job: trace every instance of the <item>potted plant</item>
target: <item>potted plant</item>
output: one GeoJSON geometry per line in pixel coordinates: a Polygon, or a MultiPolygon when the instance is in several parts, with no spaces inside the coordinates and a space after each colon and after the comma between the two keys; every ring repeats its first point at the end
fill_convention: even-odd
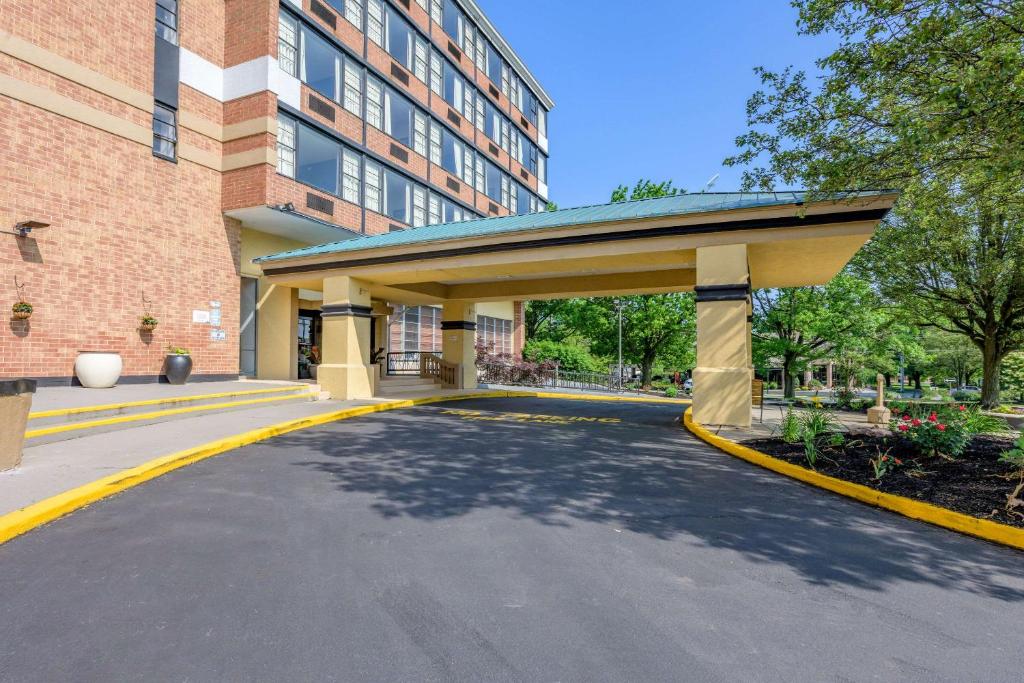
{"type": "Polygon", "coordinates": [[[185,348],[173,346],[169,346],[167,355],[165,359],[165,374],[169,383],[178,385],[185,384],[191,372],[193,365],[189,350],[185,348]]]}
{"type": "Polygon", "coordinates": [[[75,374],[84,388],[109,388],[116,385],[123,367],[122,359],[119,353],[106,351],[80,351],[74,363],[75,374]]]}
{"type": "Polygon", "coordinates": [[[308,369],[309,367],[310,378],[315,381],[318,377],[318,368],[321,361],[319,348],[315,345],[310,348],[308,356],[309,362],[308,369]]]}
{"type": "Polygon", "coordinates": [[[141,317],[140,322],[140,329],[143,331],[149,332],[153,331],[159,322],[156,318],[148,314],[146,314],[141,317]]]}
{"type": "Polygon", "coordinates": [[[23,301],[19,301],[12,306],[13,318],[17,320],[24,320],[29,318],[34,310],[32,305],[30,303],[23,301]]]}

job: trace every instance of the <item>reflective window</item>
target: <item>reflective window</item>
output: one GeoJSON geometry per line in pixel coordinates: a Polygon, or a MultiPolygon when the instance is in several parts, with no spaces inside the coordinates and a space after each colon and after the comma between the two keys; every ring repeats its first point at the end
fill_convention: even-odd
{"type": "Polygon", "coordinates": [[[389,4],[386,8],[386,28],[387,38],[385,49],[398,61],[408,69],[412,70],[412,51],[413,33],[411,27],[389,4]]]}
{"type": "Polygon", "coordinates": [[[503,175],[497,166],[489,162],[484,162],[486,169],[486,185],[485,194],[493,200],[497,202],[502,202],[502,177],[503,175]]]}
{"type": "Polygon", "coordinates": [[[486,48],[487,72],[488,76],[493,83],[500,87],[502,83],[503,60],[491,43],[487,41],[486,48]]]}
{"type": "Polygon", "coordinates": [[[385,168],[385,213],[390,217],[403,223],[412,224],[409,208],[410,194],[410,182],[403,176],[385,168]]]}
{"type": "Polygon", "coordinates": [[[338,179],[341,147],[337,142],[307,126],[302,125],[298,127],[298,141],[296,179],[335,195],[338,195],[338,179]]]}
{"type": "Polygon", "coordinates": [[[456,4],[451,0],[444,0],[442,25],[445,32],[451,37],[461,46],[463,27],[465,23],[465,18],[462,12],[456,4]]]}
{"type": "Polygon", "coordinates": [[[323,39],[306,26],[302,26],[302,54],[300,78],[312,88],[333,100],[338,100],[337,83],[337,70],[338,52],[323,39]]]}

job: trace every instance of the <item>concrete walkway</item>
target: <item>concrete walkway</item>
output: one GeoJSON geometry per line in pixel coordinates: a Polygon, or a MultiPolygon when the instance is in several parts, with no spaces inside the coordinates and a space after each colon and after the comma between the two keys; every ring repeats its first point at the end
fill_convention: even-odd
{"type": "Polygon", "coordinates": [[[32,412],[48,410],[150,400],[160,398],[174,398],[221,393],[270,389],[303,384],[296,382],[243,381],[201,382],[179,385],[161,383],[125,384],[106,389],[89,389],[82,387],[39,387],[33,398],[32,412]]]}

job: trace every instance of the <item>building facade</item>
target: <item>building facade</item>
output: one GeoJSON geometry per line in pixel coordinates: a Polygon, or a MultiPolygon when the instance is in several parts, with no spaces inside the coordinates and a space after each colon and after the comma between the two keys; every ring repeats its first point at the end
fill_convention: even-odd
{"type": "MultiPolygon", "coordinates": [[[[50,383],[72,383],[74,360],[80,351],[118,351],[124,362],[123,382],[158,380],[168,344],[191,349],[197,379],[223,379],[243,374],[275,379],[296,378],[319,340],[322,291],[272,285],[252,259],[269,253],[433,224],[543,210],[547,202],[547,116],[553,102],[473,0],[115,0],[100,6],[67,2],[40,3],[12,0],[0,12],[0,249],[5,306],[26,300],[34,309],[29,319],[11,319],[0,331],[0,377],[34,377],[50,383]],[[144,314],[160,321],[152,331],[139,326],[144,314]],[[22,237],[18,225],[34,227],[22,237]]],[[[376,349],[393,352],[438,350],[440,315],[397,291],[394,299],[374,303],[376,349]]],[[[522,302],[482,303],[476,310],[488,345],[516,354],[522,347],[522,302]]]]}

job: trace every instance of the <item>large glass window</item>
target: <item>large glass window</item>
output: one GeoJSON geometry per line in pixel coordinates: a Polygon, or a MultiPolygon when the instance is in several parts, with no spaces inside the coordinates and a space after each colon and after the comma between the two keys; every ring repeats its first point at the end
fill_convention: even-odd
{"type": "Polygon", "coordinates": [[[461,46],[462,42],[463,28],[466,22],[465,17],[460,8],[451,0],[444,0],[442,25],[444,30],[455,42],[461,46]]]}
{"type": "Polygon", "coordinates": [[[323,39],[306,26],[301,26],[301,32],[302,38],[300,79],[312,88],[333,100],[338,100],[337,82],[338,78],[338,52],[323,39]]]}
{"type": "Polygon", "coordinates": [[[492,353],[510,355],[512,351],[512,321],[488,316],[477,316],[477,342],[492,353]]]}
{"type": "Polygon", "coordinates": [[[486,47],[487,75],[496,86],[501,87],[502,82],[503,60],[497,51],[491,43],[487,41],[486,47]]]}
{"type": "Polygon", "coordinates": [[[485,194],[490,198],[496,202],[502,203],[502,174],[498,167],[489,161],[485,161],[486,177],[486,185],[485,194]]]}
{"type": "Polygon", "coordinates": [[[279,67],[287,73],[293,76],[298,76],[298,52],[299,38],[297,21],[290,15],[284,12],[280,12],[279,19],[278,54],[279,67]]]}
{"type": "Polygon", "coordinates": [[[385,182],[384,189],[385,193],[384,202],[386,215],[398,221],[408,224],[412,223],[410,212],[410,200],[411,184],[409,180],[403,176],[386,168],[384,172],[385,182]]]}
{"type": "Polygon", "coordinates": [[[156,35],[173,44],[178,44],[178,5],[177,0],[156,0],[156,16],[155,29],[156,35]]]}
{"type": "Polygon", "coordinates": [[[362,4],[361,0],[326,0],[328,4],[332,7],[347,20],[360,29],[362,25],[362,4]]]}
{"type": "Polygon", "coordinates": [[[413,32],[410,26],[398,13],[394,8],[389,5],[386,8],[386,28],[387,40],[385,48],[395,59],[408,69],[412,69],[412,54],[413,32]]]}
{"type": "Polygon", "coordinates": [[[298,125],[298,139],[296,179],[335,195],[338,194],[338,179],[340,163],[341,147],[337,142],[305,125],[298,125]]]}
{"type": "Polygon", "coordinates": [[[385,132],[407,147],[412,147],[412,120],[413,105],[405,98],[398,95],[389,89],[385,89],[385,132]]]}

